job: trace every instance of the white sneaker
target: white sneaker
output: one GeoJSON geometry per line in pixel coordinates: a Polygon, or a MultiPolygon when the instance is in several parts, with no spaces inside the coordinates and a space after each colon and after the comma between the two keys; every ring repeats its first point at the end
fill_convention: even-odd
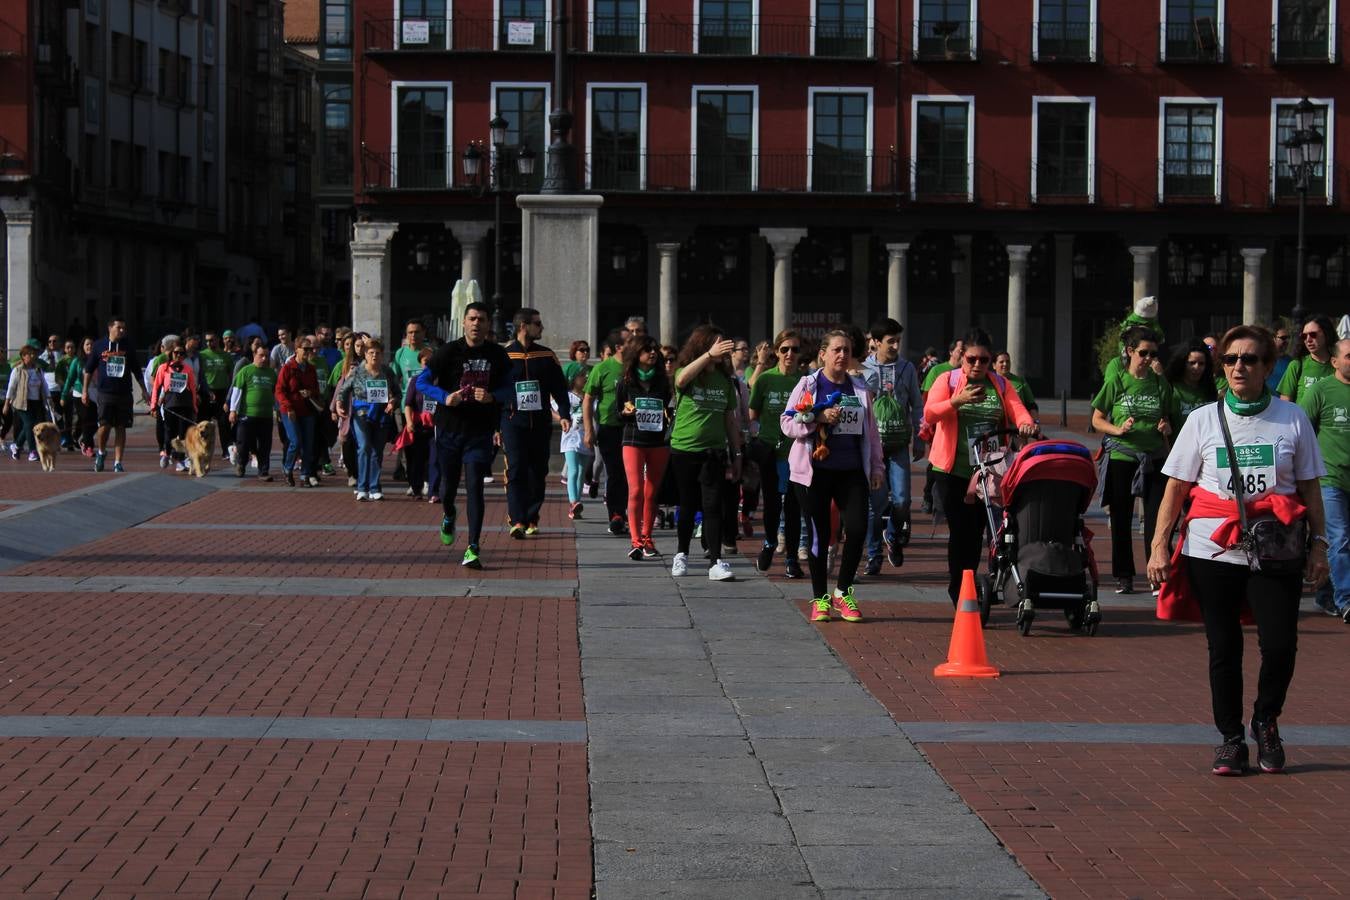
{"type": "Polygon", "coordinates": [[[228,457],[230,465],[237,465],[237,459],[238,453],[237,446],[232,444],[228,448],[228,457]]]}
{"type": "Polygon", "coordinates": [[[674,558],[671,571],[672,576],[678,577],[683,576],[687,573],[687,553],[677,553],[674,558]]]}
{"type": "Polygon", "coordinates": [[[378,491],[370,492],[368,496],[369,500],[374,501],[378,501],[382,500],[384,495],[378,491]]]}
{"type": "Polygon", "coordinates": [[[405,491],[405,495],[410,497],[416,495],[416,491],[413,487],[409,486],[405,491]]]}
{"type": "Polygon", "coordinates": [[[320,480],[315,476],[309,476],[308,481],[311,487],[318,487],[320,484],[320,480]]]}
{"type": "Polygon", "coordinates": [[[370,499],[370,495],[364,491],[355,491],[355,499],[358,501],[366,501],[370,499]]]}
{"type": "Polygon", "coordinates": [[[724,560],[719,560],[708,568],[708,578],[712,581],[727,581],[734,580],[735,576],[729,564],[724,560]]]}
{"type": "Polygon", "coordinates": [[[809,550],[805,547],[799,547],[797,554],[798,560],[802,562],[806,562],[810,560],[809,550]]]}

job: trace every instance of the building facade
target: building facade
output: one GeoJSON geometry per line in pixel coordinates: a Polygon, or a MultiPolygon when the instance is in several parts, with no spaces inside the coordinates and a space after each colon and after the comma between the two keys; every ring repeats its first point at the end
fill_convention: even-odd
{"type": "Polygon", "coordinates": [[[1095,373],[1092,340],[1140,295],[1157,294],[1169,341],[1289,311],[1293,304],[1297,187],[1283,159],[1295,103],[1313,101],[1327,156],[1308,184],[1307,308],[1340,312],[1346,305],[1346,231],[1337,209],[1347,183],[1340,135],[1348,83],[1338,41],[1350,0],[898,0],[782,0],[467,0],[353,0],[354,170],[360,264],[380,267],[393,317],[443,310],[455,275],[473,275],[512,308],[519,295],[519,220],[509,196],[537,190],[543,164],[529,180],[514,175],[514,157],[526,145],[543,161],[554,98],[552,50],[559,16],[569,56],[565,103],[574,114],[580,185],[601,195],[600,329],[643,310],[670,342],[707,317],[756,340],[789,321],[814,333],[837,321],[867,321],[887,311],[903,319],[910,351],[940,344],[972,322],[988,328],[1038,389],[1082,393],[1095,373]],[[492,182],[465,177],[462,158],[469,144],[487,141],[493,116],[507,120],[503,147],[485,147],[508,197],[501,235],[492,232],[492,182]]]}

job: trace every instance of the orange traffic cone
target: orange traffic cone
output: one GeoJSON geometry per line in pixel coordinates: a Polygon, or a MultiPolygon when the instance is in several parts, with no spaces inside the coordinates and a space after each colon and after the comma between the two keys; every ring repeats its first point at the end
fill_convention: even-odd
{"type": "Polygon", "coordinates": [[[1000,676],[1000,671],[988,663],[985,647],[973,571],[964,569],[960,592],[949,649],[948,661],[934,668],[934,677],[961,677],[992,678],[1000,676]]]}

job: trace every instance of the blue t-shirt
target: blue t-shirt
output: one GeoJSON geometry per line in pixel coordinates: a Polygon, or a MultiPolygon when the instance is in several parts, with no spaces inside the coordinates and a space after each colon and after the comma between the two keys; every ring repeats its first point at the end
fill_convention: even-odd
{"type": "MultiPolygon", "coordinates": [[[[831,428],[826,440],[826,446],[829,451],[827,458],[813,463],[818,467],[833,470],[863,470],[861,423],[861,408],[856,410],[858,434],[846,434],[840,433],[842,423],[831,428]]],[[[837,391],[842,393],[839,406],[843,407],[858,402],[853,390],[851,378],[846,384],[840,385],[830,381],[822,372],[817,375],[815,389],[817,398],[822,399],[837,391]]]]}
{"type": "Polygon", "coordinates": [[[1271,374],[1268,378],[1266,383],[1272,393],[1278,393],[1278,386],[1290,364],[1292,360],[1289,356],[1285,355],[1277,358],[1271,374]]]}
{"type": "Polygon", "coordinates": [[[142,369],[137,354],[127,339],[111,342],[105,338],[96,342],[85,363],[85,371],[96,375],[94,381],[97,392],[106,395],[118,394],[130,397],[133,381],[142,369]]]}
{"type": "Polygon", "coordinates": [[[323,346],[318,351],[319,355],[327,362],[330,370],[337,368],[342,361],[342,353],[341,349],[335,346],[323,346]]]}

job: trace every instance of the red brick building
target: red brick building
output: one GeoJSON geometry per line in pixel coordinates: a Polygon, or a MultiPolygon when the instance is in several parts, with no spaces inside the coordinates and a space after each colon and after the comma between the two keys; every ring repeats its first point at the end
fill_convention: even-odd
{"type": "MultiPolygon", "coordinates": [[[[384,256],[394,317],[443,308],[448,286],[463,270],[491,286],[491,204],[464,176],[460,160],[469,142],[485,140],[494,114],[507,119],[505,172],[522,144],[541,158],[532,183],[506,178],[510,191],[537,189],[552,106],[552,18],[568,2],[569,88],[583,186],[601,194],[600,328],[635,310],[658,319],[662,253],[676,266],[675,323],[656,323],[668,341],[707,316],[756,340],[784,319],[819,328],[833,319],[866,321],[889,310],[904,319],[911,352],[977,322],[1014,348],[1016,365],[1038,388],[1082,392],[1092,375],[1091,339],[1138,295],[1157,293],[1170,340],[1289,310],[1293,303],[1297,192],[1280,145],[1290,132],[1293,106],[1304,96],[1314,101],[1327,155],[1308,189],[1307,307],[1341,313],[1347,305],[1345,228],[1337,207],[1347,184],[1339,131],[1349,88],[1338,40],[1350,3],[1332,0],[795,0],[353,0],[355,187],[358,212],[367,222],[397,225],[384,256]]],[[[518,296],[518,217],[510,203],[502,231],[506,307],[518,296]]],[[[372,246],[391,232],[375,227],[357,235],[372,246]]]]}

